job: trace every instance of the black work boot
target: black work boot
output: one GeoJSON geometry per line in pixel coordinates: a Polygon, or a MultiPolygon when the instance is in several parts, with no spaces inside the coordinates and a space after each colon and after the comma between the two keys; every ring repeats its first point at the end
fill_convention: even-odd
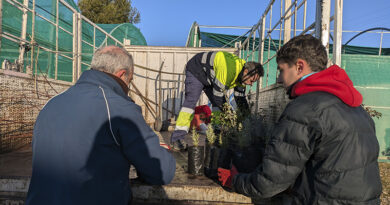
{"type": "Polygon", "coordinates": [[[171,145],[171,149],[174,151],[178,151],[182,152],[187,151],[187,143],[182,139],[181,139],[174,141],[171,145]]]}

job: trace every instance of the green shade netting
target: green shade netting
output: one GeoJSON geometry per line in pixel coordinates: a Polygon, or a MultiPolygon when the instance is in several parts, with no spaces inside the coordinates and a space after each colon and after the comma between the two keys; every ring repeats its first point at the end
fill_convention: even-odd
{"type": "MultiPolygon", "coordinates": [[[[59,5],[58,20],[59,29],[58,30],[58,62],[56,62],[56,54],[43,49],[39,49],[35,45],[33,56],[30,51],[25,52],[23,61],[24,67],[24,73],[26,70],[26,66],[33,62],[33,73],[42,74],[46,74],[50,78],[56,78],[56,63],[57,65],[57,79],[67,81],[72,81],[72,70],[73,64],[72,60],[66,57],[73,58],[73,11],[60,3],[59,5]]],[[[96,48],[102,45],[116,45],[115,41],[109,38],[103,33],[84,20],[82,20],[81,27],[82,32],[81,55],[81,70],[83,71],[88,69],[94,49],[94,43],[96,48]]],[[[98,25],[105,31],[110,34],[118,41],[122,43],[124,39],[131,39],[131,45],[146,45],[145,39],[141,32],[133,25],[128,22],[123,24],[102,24],[98,25]]],[[[4,0],[1,0],[3,5],[3,9],[1,29],[5,32],[16,37],[21,37],[23,12],[15,6],[4,0]]],[[[57,27],[40,17],[35,16],[34,37],[35,43],[41,46],[54,51],[56,51],[57,27]]],[[[6,59],[13,62],[19,58],[19,43],[2,37],[0,47],[0,63],[6,59]]],[[[40,0],[36,2],[36,13],[57,24],[56,0],[40,0]]],[[[31,48],[32,29],[32,17],[31,12],[27,12],[27,32],[25,45],[31,48]]],[[[65,0],[73,9],[80,11],[76,3],[72,0],[65,0]]],[[[29,8],[32,9],[32,1],[29,1],[29,8]]],[[[24,0],[16,0],[22,4],[24,0]]]]}

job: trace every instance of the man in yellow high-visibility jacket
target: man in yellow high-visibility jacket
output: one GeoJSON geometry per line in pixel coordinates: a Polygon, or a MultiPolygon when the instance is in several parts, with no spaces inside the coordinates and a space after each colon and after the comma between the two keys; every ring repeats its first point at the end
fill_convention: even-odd
{"type": "Polygon", "coordinates": [[[222,106],[225,102],[224,92],[229,89],[234,88],[234,98],[239,108],[244,109],[248,109],[249,107],[245,95],[245,85],[251,85],[261,77],[264,73],[263,68],[260,63],[252,62],[246,62],[233,54],[226,52],[218,51],[220,52],[209,52],[199,53],[189,60],[186,66],[185,93],[185,99],[176,122],[176,126],[171,138],[171,143],[175,150],[186,150],[186,144],[183,140],[189,129],[194,113],[194,109],[203,89],[212,104],[212,111],[214,115],[221,111],[222,106]]]}

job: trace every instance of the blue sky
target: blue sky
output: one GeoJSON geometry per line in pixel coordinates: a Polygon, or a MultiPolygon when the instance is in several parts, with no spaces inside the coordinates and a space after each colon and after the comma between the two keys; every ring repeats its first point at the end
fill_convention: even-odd
{"type": "MultiPolygon", "coordinates": [[[[242,1],[232,0],[199,0],[195,1],[183,0],[132,0],[132,6],[136,7],[141,14],[141,23],[134,25],[139,28],[145,37],[148,45],[163,46],[184,46],[186,41],[189,30],[193,22],[196,21],[201,25],[236,26],[251,26],[256,24],[269,2],[269,0],[246,0],[242,1]]],[[[350,30],[359,31],[374,27],[385,27],[390,28],[390,0],[344,0],[343,30],[350,30]]],[[[350,43],[353,45],[357,45],[379,47],[380,38],[380,34],[365,34],[350,43]]],[[[212,29],[204,28],[200,31],[241,35],[248,30],[224,29],[212,29]]],[[[310,12],[310,10],[314,11],[315,0],[308,0],[308,24],[313,22],[314,16],[314,12],[310,12]]],[[[279,0],[276,0],[276,7],[273,11],[274,18],[272,24],[277,22],[276,16],[280,14],[279,0]]],[[[384,34],[383,41],[383,47],[390,47],[390,34],[384,34]]],[[[344,43],[357,33],[343,33],[343,41],[344,43]]]]}

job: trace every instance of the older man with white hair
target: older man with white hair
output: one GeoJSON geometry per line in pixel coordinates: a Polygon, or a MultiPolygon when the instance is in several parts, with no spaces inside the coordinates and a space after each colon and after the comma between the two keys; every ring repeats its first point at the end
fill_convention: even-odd
{"type": "Polygon", "coordinates": [[[85,71],[75,85],[63,93],[51,99],[40,112],[35,124],[33,136],[33,172],[26,202],[27,205],[62,204],[129,204],[131,200],[131,194],[129,180],[129,173],[130,165],[134,165],[139,176],[147,183],[159,185],[170,183],[174,176],[176,164],[173,156],[160,146],[158,137],[146,123],[142,115],[140,107],[136,105],[128,95],[128,86],[132,78],[134,69],[132,56],[124,49],[114,46],[109,46],[98,49],[95,53],[91,63],[91,70],[85,71]]]}

